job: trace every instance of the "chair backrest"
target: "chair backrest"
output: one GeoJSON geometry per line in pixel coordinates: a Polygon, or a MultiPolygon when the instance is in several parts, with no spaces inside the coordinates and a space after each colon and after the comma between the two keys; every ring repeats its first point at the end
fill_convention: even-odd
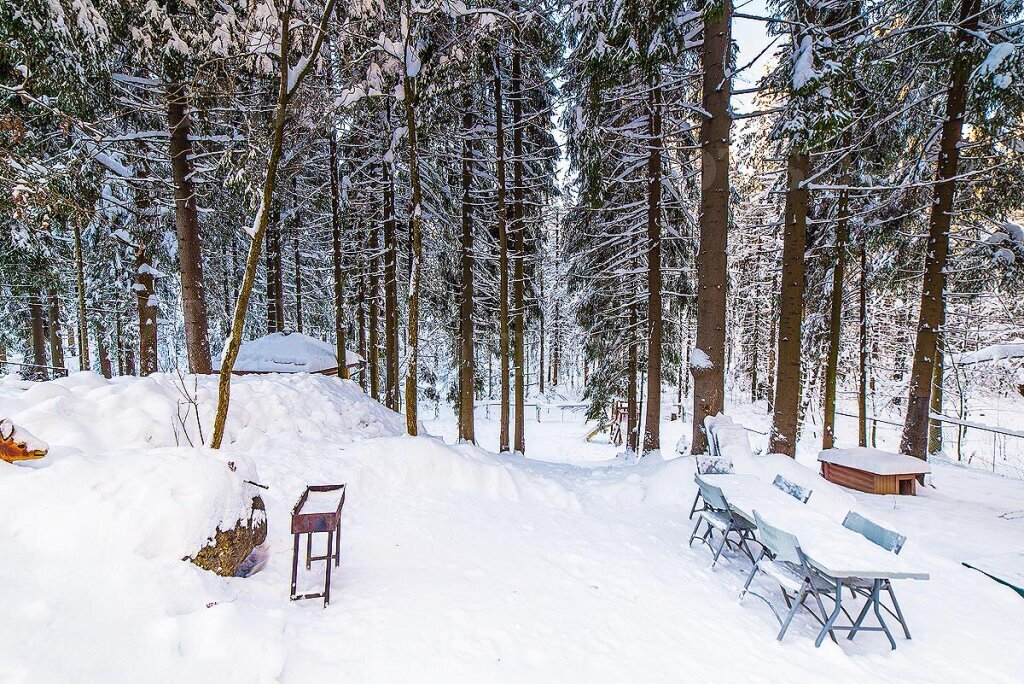
{"type": "Polygon", "coordinates": [[[728,511],[729,507],[722,491],[719,487],[705,481],[699,475],[694,477],[700,491],[701,496],[709,507],[716,510],[723,511],[728,511]]]}
{"type": "Polygon", "coordinates": [[[715,415],[706,415],[703,422],[708,441],[708,453],[712,456],[721,456],[718,439],[717,432],[720,427],[732,424],[732,419],[724,414],[719,414],[715,415]]]}
{"type": "Polygon", "coordinates": [[[805,503],[809,500],[813,490],[802,486],[786,478],[780,474],[773,480],[773,485],[782,491],[802,502],[805,503]]]}
{"type": "Polygon", "coordinates": [[[906,540],[905,536],[897,532],[885,528],[855,512],[849,511],[843,523],[844,527],[860,534],[877,545],[895,554],[899,554],[906,540]]]}
{"type": "Polygon", "coordinates": [[[734,467],[732,461],[727,458],[718,456],[698,455],[696,458],[696,463],[697,473],[713,475],[718,474],[730,474],[734,472],[734,467]]]}
{"type": "Polygon", "coordinates": [[[798,539],[792,534],[775,527],[766,522],[755,509],[754,514],[758,535],[763,545],[774,559],[778,561],[802,564],[803,558],[798,539]]]}

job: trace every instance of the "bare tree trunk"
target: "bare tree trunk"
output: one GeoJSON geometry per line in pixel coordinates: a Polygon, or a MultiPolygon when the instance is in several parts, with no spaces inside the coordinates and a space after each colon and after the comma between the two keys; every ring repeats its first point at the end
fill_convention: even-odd
{"type": "Polygon", "coordinates": [[[384,207],[384,219],[383,223],[385,256],[384,277],[385,299],[384,303],[385,325],[385,404],[396,412],[399,408],[398,309],[397,278],[397,237],[395,221],[394,188],[394,175],[390,160],[383,163],[384,207]]]}
{"type": "Polygon", "coordinates": [[[266,243],[266,287],[267,309],[267,333],[283,332],[283,303],[280,297],[280,291],[279,285],[281,265],[279,252],[280,248],[280,213],[279,209],[273,209],[272,219],[268,223],[265,237],[266,243]]]}
{"type": "Polygon", "coordinates": [[[109,350],[106,338],[107,333],[101,319],[98,317],[95,323],[97,342],[97,347],[100,364],[101,372],[104,377],[108,379],[112,378],[112,364],[109,353],[109,350]]]}
{"type": "Polygon", "coordinates": [[[630,305],[628,339],[629,339],[627,369],[627,424],[626,449],[629,454],[637,454],[639,445],[638,413],[637,390],[639,364],[638,359],[639,349],[636,332],[638,321],[637,303],[634,298],[630,305]]]}
{"type": "Polygon", "coordinates": [[[375,400],[379,400],[379,357],[378,320],[379,294],[378,271],[378,252],[379,248],[377,227],[371,226],[370,232],[371,240],[370,246],[369,275],[370,302],[369,307],[369,345],[368,368],[370,396],[375,400]]]}
{"type": "MultiPolygon", "coordinates": [[[[944,357],[944,334],[941,329],[945,322],[944,311],[940,326],[940,333],[937,341],[934,370],[934,374],[930,405],[930,414],[941,415],[943,403],[944,357]]],[[[934,454],[942,449],[942,423],[937,420],[930,420],[930,425],[928,441],[928,454],[934,454]]]]}
{"type": "Polygon", "coordinates": [[[72,220],[73,230],[75,266],[76,274],[76,288],[78,311],[79,359],[79,370],[89,370],[91,366],[89,355],[89,351],[86,308],[85,299],[84,260],[81,235],[81,225],[77,217],[72,220]]]}
{"type": "Polygon", "coordinates": [[[421,227],[422,195],[419,170],[417,116],[418,94],[417,90],[418,82],[415,76],[411,76],[409,60],[412,38],[413,17],[411,0],[405,0],[406,26],[405,40],[407,48],[404,52],[406,63],[404,86],[404,102],[409,150],[409,171],[411,191],[410,222],[410,247],[411,255],[408,299],[407,366],[405,390],[406,400],[405,414],[408,434],[415,437],[418,433],[417,416],[417,402],[420,284],[422,249],[421,227]]]}
{"type": "Polygon", "coordinates": [[[968,48],[977,32],[981,0],[962,0],[956,50],[951,67],[951,81],[946,104],[946,115],[943,122],[926,254],[926,261],[906,418],[901,443],[901,452],[923,459],[927,457],[929,411],[938,337],[943,318],[945,274],[949,242],[949,233],[954,205],[964,114],[967,102],[968,85],[972,69],[972,58],[968,48]]]}
{"type": "Polygon", "coordinates": [[[48,299],[48,326],[50,353],[53,366],[59,368],[65,368],[65,363],[61,330],[60,315],[59,304],[56,291],[51,289],[48,299]]]}
{"type": "Polygon", "coordinates": [[[140,246],[136,248],[136,271],[134,289],[136,294],[137,302],[139,337],[139,371],[141,376],[147,376],[157,371],[157,320],[158,312],[156,306],[152,304],[155,300],[155,281],[149,255],[144,247],[140,246]]]}
{"type": "Polygon", "coordinates": [[[866,237],[862,233],[860,251],[859,286],[859,329],[858,333],[859,347],[858,367],[859,371],[858,398],[858,445],[862,447],[867,446],[867,408],[868,374],[867,280],[867,246],[866,237]]]}
{"type": "Polygon", "coordinates": [[[328,135],[329,141],[330,181],[331,199],[332,254],[335,324],[336,352],[338,367],[338,376],[343,379],[349,379],[346,357],[347,345],[345,331],[344,304],[345,277],[342,266],[342,230],[340,212],[340,189],[339,184],[337,143],[333,129],[328,135]]]}
{"type": "Polygon", "coordinates": [[[730,139],[732,118],[729,107],[731,95],[731,76],[730,65],[732,0],[721,0],[720,10],[705,11],[704,25],[702,106],[709,116],[701,126],[700,140],[702,149],[701,183],[700,243],[697,261],[698,278],[695,347],[703,352],[700,364],[689,363],[693,379],[693,420],[691,453],[697,454],[707,452],[707,438],[704,428],[704,417],[719,414],[724,408],[727,272],[726,250],[728,241],[730,181],[729,176],[730,139]]]}
{"type": "Polygon", "coordinates": [[[461,441],[475,443],[474,389],[475,383],[474,326],[473,320],[474,304],[473,250],[474,246],[472,207],[472,184],[474,151],[469,137],[475,125],[475,119],[470,92],[467,87],[463,100],[461,180],[462,186],[461,206],[462,210],[460,314],[459,383],[459,437],[461,441]]]}
{"type": "Polygon", "coordinates": [[[801,389],[801,333],[802,327],[807,214],[809,194],[804,182],[809,174],[809,154],[796,143],[788,156],[788,185],[785,204],[783,253],[778,334],[778,355],[773,423],[769,449],[771,453],[781,453],[794,457],[798,430],[798,417],[801,389]]]}
{"type": "Polygon", "coordinates": [[[499,314],[499,354],[501,365],[499,453],[510,451],[510,405],[509,320],[508,303],[509,295],[508,272],[508,235],[506,220],[505,142],[502,85],[499,57],[496,53],[494,60],[495,138],[496,154],[497,200],[496,212],[499,238],[499,314]]]}
{"type": "Polygon", "coordinates": [[[187,97],[184,83],[176,81],[167,85],[167,107],[170,132],[170,155],[174,194],[182,302],[187,352],[191,373],[208,374],[212,372],[208,335],[208,327],[202,266],[202,255],[199,234],[199,224],[195,192],[191,177],[192,144],[189,139],[190,129],[190,119],[187,110],[187,97]]]}
{"type": "Polygon", "coordinates": [[[253,227],[243,278],[219,377],[218,398],[211,448],[218,449],[222,444],[229,406],[231,374],[238,355],[244,328],[246,312],[253,287],[263,239],[276,183],[277,169],[281,155],[286,116],[291,95],[300,85],[319,52],[326,34],[327,24],[332,13],[335,0],[328,0],[308,59],[297,73],[288,68],[291,42],[291,18],[290,5],[285,5],[281,13],[280,60],[281,70],[267,173],[262,191],[260,206],[253,227]]]}
{"type": "Polygon", "coordinates": [[[301,253],[297,232],[293,238],[294,272],[295,305],[296,313],[296,329],[299,333],[303,333],[304,328],[303,321],[303,300],[302,293],[303,287],[301,267],[301,253]]]}
{"type": "Polygon", "coordinates": [[[25,376],[33,380],[47,380],[49,376],[47,368],[47,357],[46,353],[47,337],[45,332],[44,309],[41,296],[37,290],[33,289],[29,296],[29,306],[31,329],[31,337],[33,356],[33,367],[25,376]]]}
{"type": "MultiPolygon", "coordinates": [[[[357,286],[356,300],[357,310],[357,350],[360,357],[364,360],[368,358],[366,334],[366,300],[367,276],[365,263],[359,267],[359,272],[356,280],[357,286]]],[[[360,375],[360,385],[363,391],[367,393],[368,387],[368,380],[365,368],[360,375]]]]}
{"type": "Polygon", "coordinates": [[[647,213],[648,355],[646,412],[644,423],[643,455],[660,449],[661,393],[661,354],[663,323],[662,319],[661,282],[661,187],[662,163],[661,158],[663,142],[662,136],[661,93],[660,84],[651,87],[648,117],[648,200],[647,213]]]}
{"type": "MultiPolygon", "coordinates": [[[[833,271],[829,328],[829,343],[825,376],[824,418],[823,425],[823,449],[833,449],[835,437],[835,418],[837,395],[838,360],[841,337],[843,297],[843,285],[849,229],[849,191],[843,188],[840,192],[838,201],[836,231],[835,262],[833,271]]],[[[841,174],[843,186],[847,185],[848,173],[841,174]]]]}
{"type": "MultiPolygon", "coordinates": [[[[524,188],[523,170],[524,162],[523,135],[523,104],[524,94],[522,84],[521,52],[517,37],[512,56],[511,90],[512,94],[513,180],[513,209],[512,226],[513,248],[513,338],[515,377],[514,383],[515,409],[514,451],[525,455],[525,377],[524,354],[525,318],[525,287],[524,264],[525,255],[524,188]]],[[[518,3],[512,2],[513,11],[518,11],[518,3]]]]}

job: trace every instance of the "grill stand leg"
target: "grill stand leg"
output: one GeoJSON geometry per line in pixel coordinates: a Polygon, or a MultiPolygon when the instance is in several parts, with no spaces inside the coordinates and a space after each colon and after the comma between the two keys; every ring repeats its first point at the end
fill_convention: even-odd
{"type": "Polygon", "coordinates": [[[291,598],[294,599],[296,595],[298,562],[299,556],[299,534],[294,534],[293,557],[291,579],[291,598]]]}

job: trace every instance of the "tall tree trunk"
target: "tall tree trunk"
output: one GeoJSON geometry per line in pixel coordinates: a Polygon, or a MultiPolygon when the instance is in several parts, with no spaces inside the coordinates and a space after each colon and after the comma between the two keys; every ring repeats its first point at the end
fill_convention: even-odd
{"type": "Polygon", "coordinates": [[[33,367],[26,376],[34,380],[45,380],[49,377],[46,351],[47,339],[45,330],[44,311],[42,299],[38,290],[33,289],[29,296],[29,310],[30,314],[33,367]]]}
{"type": "Polygon", "coordinates": [[[648,329],[648,340],[647,399],[644,423],[643,455],[660,449],[661,389],[661,353],[663,324],[662,317],[661,284],[661,157],[662,151],[661,90],[660,85],[653,85],[650,94],[648,120],[648,170],[647,241],[648,329]]]}
{"type": "Polygon", "coordinates": [[[499,300],[498,304],[499,332],[499,354],[501,363],[499,452],[504,453],[510,451],[510,371],[509,348],[509,317],[508,304],[509,294],[508,271],[508,234],[506,222],[505,142],[502,83],[500,65],[500,56],[496,54],[494,60],[495,141],[496,153],[497,206],[496,213],[499,241],[499,300]]]}
{"type": "Polygon", "coordinates": [[[538,303],[540,311],[539,320],[539,343],[538,360],[539,368],[538,372],[539,380],[539,393],[543,396],[545,392],[545,321],[544,308],[545,304],[544,289],[544,278],[542,274],[538,279],[539,283],[539,301],[538,303]]]}
{"type": "Polygon", "coordinates": [[[97,342],[97,348],[100,364],[101,372],[104,377],[108,379],[112,378],[112,364],[106,337],[107,333],[101,319],[97,318],[95,323],[97,342]]]}
{"type": "Polygon", "coordinates": [[[303,313],[303,299],[302,294],[303,288],[301,264],[301,253],[297,232],[293,238],[294,272],[294,280],[296,319],[296,329],[299,333],[303,333],[304,328],[303,313]]]}
{"type": "Polygon", "coordinates": [[[65,368],[65,363],[61,330],[60,313],[58,300],[56,290],[51,290],[48,299],[48,321],[50,354],[53,366],[59,368],[65,368]]]}
{"type": "Polygon", "coordinates": [[[190,119],[187,110],[187,97],[184,83],[177,81],[167,85],[167,107],[170,132],[170,151],[172,178],[174,187],[175,209],[182,302],[187,352],[191,373],[208,374],[212,372],[208,335],[208,327],[202,266],[202,259],[195,191],[191,177],[192,144],[189,138],[190,130],[190,119]]]}
{"type": "Polygon", "coordinates": [[[333,12],[335,0],[328,0],[305,65],[296,71],[286,67],[289,63],[291,39],[291,19],[290,4],[285,5],[280,15],[281,27],[279,61],[281,69],[266,177],[263,185],[257,217],[254,223],[244,274],[220,373],[218,391],[218,400],[211,446],[218,450],[222,443],[229,409],[231,374],[238,355],[249,301],[254,283],[269,212],[276,183],[277,169],[281,156],[286,116],[291,95],[299,86],[308,72],[310,65],[314,63],[327,33],[327,24],[333,12]]]}
{"type": "MultiPolygon", "coordinates": [[[[937,341],[934,370],[934,374],[930,405],[930,414],[941,415],[943,403],[944,357],[944,335],[940,328],[940,333],[937,341]]],[[[928,454],[934,454],[942,449],[942,423],[937,420],[930,420],[930,425],[928,441],[928,454]]],[[[944,314],[939,326],[944,326],[945,320],[944,314]]]]}
{"type": "Polygon", "coordinates": [[[407,367],[405,389],[407,433],[412,436],[418,435],[417,414],[417,400],[420,286],[422,250],[421,224],[422,196],[419,169],[417,117],[418,93],[418,83],[416,77],[410,76],[411,68],[409,61],[412,42],[412,31],[413,21],[411,0],[405,0],[406,11],[406,35],[404,97],[409,155],[409,170],[411,195],[410,216],[410,249],[411,255],[408,299],[407,338],[407,367]]]}
{"type": "Polygon", "coordinates": [[[729,173],[730,137],[732,120],[729,107],[731,95],[731,75],[730,66],[732,0],[719,0],[721,4],[712,11],[704,10],[704,25],[702,106],[708,117],[701,126],[700,140],[702,149],[701,184],[700,241],[697,263],[698,277],[695,347],[703,352],[700,364],[689,363],[693,379],[693,420],[691,453],[697,454],[707,452],[707,436],[704,430],[704,418],[720,413],[724,408],[727,272],[726,250],[728,241],[730,180],[729,173]]]}
{"type": "MultiPolygon", "coordinates": [[[[357,312],[357,350],[360,357],[364,360],[368,358],[367,349],[366,332],[366,300],[367,276],[365,263],[359,267],[359,272],[357,278],[357,291],[356,296],[357,312]]],[[[367,374],[364,367],[360,375],[360,385],[364,393],[368,391],[368,381],[367,374]]]]}
{"type": "Polygon", "coordinates": [[[117,364],[117,375],[125,375],[125,363],[123,349],[123,330],[120,310],[115,313],[115,341],[117,364]]]}
{"type": "Polygon", "coordinates": [[[462,210],[460,314],[459,383],[459,437],[461,441],[475,443],[474,389],[475,383],[474,329],[473,317],[474,307],[473,251],[474,247],[472,205],[472,183],[474,150],[469,137],[475,124],[470,91],[466,87],[463,101],[461,178],[462,188],[461,206],[462,210]]]}
{"type": "Polygon", "coordinates": [[[638,453],[639,440],[637,391],[639,364],[638,359],[639,351],[636,330],[638,323],[638,305],[634,297],[630,305],[628,337],[629,341],[627,353],[627,411],[626,450],[631,455],[638,453]]]}
{"type": "Polygon", "coordinates": [[[809,194],[804,182],[809,176],[809,155],[797,142],[788,156],[788,177],[785,207],[780,306],[777,343],[778,351],[774,414],[769,450],[773,453],[781,453],[794,457],[798,430],[798,417],[801,389],[801,332],[802,328],[807,214],[809,194]]]}
{"type": "Polygon", "coordinates": [[[157,371],[157,308],[154,304],[155,300],[155,282],[152,266],[148,253],[144,247],[140,246],[136,250],[136,273],[133,288],[136,294],[138,316],[139,338],[139,371],[141,376],[147,376],[157,371]]]}
{"type": "Polygon", "coordinates": [[[76,288],[78,312],[79,358],[79,370],[84,371],[90,369],[86,306],[85,302],[86,298],[84,272],[84,259],[81,232],[81,224],[78,218],[72,219],[76,278],[76,288]]]}
{"type": "Polygon", "coordinates": [[[398,246],[395,220],[394,187],[394,178],[392,162],[386,161],[382,164],[383,174],[384,196],[383,230],[384,234],[384,278],[385,298],[384,303],[385,327],[385,404],[396,412],[399,408],[399,398],[398,381],[399,375],[398,334],[397,254],[398,246]]]}
{"type": "Polygon", "coordinates": [[[273,214],[266,231],[266,252],[267,296],[267,327],[268,333],[284,332],[282,290],[281,284],[280,231],[281,211],[275,208],[273,214]]]}
{"type": "MultiPolygon", "coordinates": [[[[840,191],[837,210],[835,261],[832,280],[829,328],[829,342],[825,375],[824,419],[823,424],[823,449],[830,449],[834,447],[839,347],[841,342],[843,294],[843,285],[849,229],[849,192],[845,188],[840,191]]],[[[848,174],[844,169],[842,185],[847,186],[848,174]]],[[[843,167],[849,167],[847,161],[843,167]]]]}
{"type": "Polygon", "coordinates": [[[859,282],[858,286],[859,304],[859,328],[858,335],[859,347],[858,368],[859,372],[858,395],[858,445],[862,447],[867,446],[867,404],[868,382],[868,334],[867,311],[867,241],[862,229],[860,252],[859,282]]]}
{"type": "Polygon", "coordinates": [[[379,256],[378,231],[376,227],[371,225],[370,232],[369,285],[370,292],[369,312],[369,347],[368,364],[369,386],[370,396],[375,400],[379,400],[379,346],[378,331],[379,327],[378,316],[379,299],[378,264],[379,256]]]}
{"type": "Polygon", "coordinates": [[[552,348],[551,355],[551,385],[558,388],[561,356],[560,339],[560,302],[557,296],[554,302],[553,318],[554,317],[551,333],[552,338],[551,343],[552,348]]]}
{"type": "Polygon", "coordinates": [[[964,115],[967,102],[968,85],[972,69],[972,58],[968,49],[978,30],[981,0],[962,0],[956,49],[951,66],[951,80],[942,130],[926,252],[926,261],[906,418],[901,443],[901,452],[923,459],[927,457],[929,414],[938,336],[943,319],[945,274],[949,242],[949,233],[954,205],[964,115]]]}
{"type": "MultiPolygon", "coordinates": [[[[525,188],[523,175],[524,159],[523,136],[523,102],[524,96],[522,79],[521,50],[517,33],[516,43],[512,55],[511,89],[512,96],[513,178],[513,206],[512,229],[514,258],[513,263],[513,338],[515,377],[514,383],[515,403],[514,413],[515,417],[514,450],[525,455],[525,371],[524,348],[525,326],[525,279],[524,270],[525,248],[524,201],[525,188]]],[[[512,2],[513,13],[518,10],[518,3],[512,2]]]]}
{"type": "Polygon", "coordinates": [[[338,376],[343,379],[350,379],[346,361],[347,342],[345,332],[344,303],[345,277],[342,265],[342,231],[340,211],[340,186],[337,144],[334,131],[328,133],[329,145],[331,203],[332,251],[332,261],[335,325],[336,352],[338,367],[338,376]]]}

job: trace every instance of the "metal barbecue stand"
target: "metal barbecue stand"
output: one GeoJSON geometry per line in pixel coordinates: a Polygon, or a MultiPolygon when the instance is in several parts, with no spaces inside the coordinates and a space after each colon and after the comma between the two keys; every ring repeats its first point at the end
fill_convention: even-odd
{"type": "Polygon", "coordinates": [[[323,598],[325,609],[330,603],[331,559],[336,567],[340,565],[340,526],[342,509],[345,501],[346,484],[336,485],[311,485],[306,488],[292,511],[291,530],[294,537],[290,600],[323,598]],[[310,571],[312,561],[326,561],[324,589],[322,593],[296,594],[300,538],[303,533],[307,535],[306,552],[306,569],[310,571]],[[338,500],[336,510],[328,512],[313,512],[303,513],[302,510],[308,501],[310,492],[337,492],[338,500]],[[312,556],[312,537],[314,533],[327,533],[327,551],[325,556],[312,556]]]}

